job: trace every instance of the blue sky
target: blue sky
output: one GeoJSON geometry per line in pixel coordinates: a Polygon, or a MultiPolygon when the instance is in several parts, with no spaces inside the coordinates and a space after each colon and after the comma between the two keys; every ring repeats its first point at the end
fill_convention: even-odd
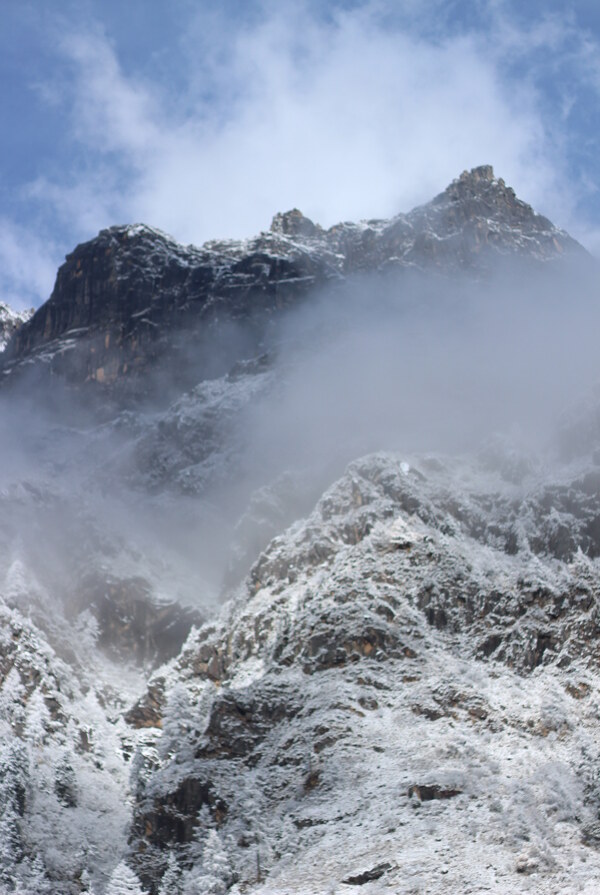
{"type": "Polygon", "coordinates": [[[379,0],[331,3],[223,0],[218,4],[188,0],[53,0],[2,0],[0,122],[0,298],[18,307],[40,304],[50,294],[56,269],[68,251],[110,224],[144,221],[172,233],[179,241],[199,243],[212,237],[247,237],[267,228],[274,213],[294,206],[326,226],[339,220],[392,215],[431,198],[464,169],[487,162],[528,201],[599,254],[600,5],[590,0],[569,3],[533,0],[524,5],[508,0],[379,0]]]}

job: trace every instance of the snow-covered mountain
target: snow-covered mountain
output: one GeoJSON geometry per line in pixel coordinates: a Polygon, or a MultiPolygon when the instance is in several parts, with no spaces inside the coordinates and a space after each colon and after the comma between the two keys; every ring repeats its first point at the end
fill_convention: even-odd
{"type": "Polygon", "coordinates": [[[6,379],[19,370],[39,367],[61,375],[74,385],[138,401],[157,389],[165,393],[164,377],[156,384],[155,370],[158,361],[171,360],[170,373],[177,387],[192,385],[217,369],[225,373],[234,361],[250,354],[263,342],[276,315],[320,288],[337,285],[360,273],[459,272],[478,278],[489,276],[503,260],[547,263],[563,257],[585,256],[580,245],[521,200],[488,165],[463,174],[430,203],[391,219],[338,224],[325,231],[295,210],[274,217],[270,230],[249,241],[210,241],[200,248],[180,245],[161,231],[144,225],[111,227],[73,251],[59,270],[53,295],[13,337],[1,365],[6,379]],[[225,321],[243,332],[237,341],[221,334],[225,321]],[[215,361],[213,346],[216,339],[222,356],[215,361]]]}
{"type": "Polygon", "coordinates": [[[9,341],[15,332],[27,321],[33,316],[34,308],[24,311],[15,311],[6,304],[0,302],[0,352],[4,351],[9,341]]]}
{"type": "Polygon", "coordinates": [[[12,337],[2,360],[2,435],[0,575],[0,892],[183,895],[210,893],[457,892],[595,892],[600,869],[599,712],[600,411],[597,397],[595,263],[569,236],[531,209],[486,166],[463,174],[432,202],[394,220],[339,225],[326,231],[294,211],[275,216],[270,230],[253,240],[183,247],[149,226],[113,227],[73,252],[59,271],[53,295],[12,337]]]}

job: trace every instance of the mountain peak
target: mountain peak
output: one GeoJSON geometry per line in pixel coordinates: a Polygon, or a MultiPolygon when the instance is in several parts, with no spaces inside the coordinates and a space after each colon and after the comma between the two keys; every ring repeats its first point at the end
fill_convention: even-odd
{"type": "Polygon", "coordinates": [[[408,217],[419,229],[430,230],[442,235],[460,231],[470,236],[476,231],[476,254],[480,256],[480,249],[484,246],[502,255],[516,254],[538,260],[550,260],[570,251],[583,252],[582,247],[564,231],[558,228],[546,217],[536,212],[528,203],[517,197],[514,189],[506,184],[502,178],[496,178],[492,165],[483,165],[464,172],[430,202],[414,210],[408,217]]]}
{"type": "Polygon", "coordinates": [[[314,224],[312,220],[303,215],[297,208],[285,212],[276,214],[273,218],[270,228],[270,232],[290,236],[315,236],[321,229],[319,226],[314,224]]]}
{"type": "Polygon", "coordinates": [[[485,181],[492,182],[495,178],[492,165],[486,164],[474,168],[469,171],[463,171],[459,178],[460,181],[470,181],[475,183],[481,181],[485,181]]]}
{"type": "Polygon", "coordinates": [[[296,302],[314,288],[360,273],[408,269],[448,274],[463,273],[472,277],[487,277],[503,259],[518,258],[530,264],[547,263],[574,252],[585,254],[580,245],[521,200],[487,164],[463,173],[432,201],[392,219],[346,222],[324,229],[295,208],[275,215],[269,232],[249,240],[205,243],[202,247],[183,246],[158,229],[141,224],[107,228],[94,239],[74,249],[58,272],[53,294],[31,319],[15,330],[0,365],[3,380],[19,365],[36,363],[77,383],[118,389],[146,389],[149,372],[159,356],[176,354],[183,334],[198,334],[222,315],[239,320],[268,318],[272,312],[296,302]]]}
{"type": "MultiPolygon", "coordinates": [[[[437,204],[446,199],[450,199],[456,201],[468,199],[469,197],[480,196],[507,195],[516,199],[515,191],[511,187],[507,187],[504,180],[495,176],[493,166],[486,164],[464,171],[448,185],[444,191],[434,198],[433,202],[437,204]]],[[[530,208],[524,201],[520,203],[525,207],[530,208]]]]}

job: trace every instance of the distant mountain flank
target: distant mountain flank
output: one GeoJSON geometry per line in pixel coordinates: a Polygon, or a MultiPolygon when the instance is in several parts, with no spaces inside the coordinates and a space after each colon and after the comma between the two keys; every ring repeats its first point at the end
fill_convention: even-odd
{"type": "Polygon", "coordinates": [[[23,311],[16,311],[9,307],[7,304],[0,302],[0,352],[4,351],[13,334],[27,321],[31,318],[34,313],[34,308],[23,311]]]}
{"type": "Polygon", "coordinates": [[[586,251],[566,233],[538,214],[485,165],[465,172],[430,202],[391,219],[338,224],[325,230],[296,209],[275,215],[269,230],[250,240],[210,241],[199,247],[181,245],[159,230],[143,225],[109,227],[90,241],[76,247],[59,270],[52,296],[21,326],[15,330],[0,365],[5,380],[18,370],[57,374],[75,386],[90,385],[104,393],[117,393],[120,400],[130,392],[137,398],[152,388],[147,375],[159,359],[175,358],[180,385],[189,386],[199,379],[197,365],[202,363],[202,344],[198,342],[199,334],[211,333],[224,319],[242,322],[253,348],[259,344],[272,315],[302,299],[317,287],[339,283],[356,274],[433,271],[448,275],[462,271],[473,277],[486,276],[501,259],[516,257],[531,263],[545,263],[586,251]],[[186,381],[191,355],[195,372],[186,381]]]}

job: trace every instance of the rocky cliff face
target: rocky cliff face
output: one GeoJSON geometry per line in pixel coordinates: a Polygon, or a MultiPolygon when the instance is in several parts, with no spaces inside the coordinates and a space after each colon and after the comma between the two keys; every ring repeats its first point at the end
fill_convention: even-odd
{"type": "Polygon", "coordinates": [[[501,258],[514,257],[544,262],[583,251],[574,240],[519,199],[487,165],[464,173],[429,204],[391,219],[338,224],[325,231],[295,210],[275,216],[269,231],[247,241],[210,242],[199,248],[181,246],[165,234],[144,225],[112,227],[75,249],[60,269],[52,296],[13,337],[1,364],[5,380],[24,368],[38,368],[62,375],[71,383],[99,386],[103,393],[117,392],[121,399],[131,393],[138,399],[152,390],[152,374],[159,360],[172,359],[171,374],[180,387],[189,386],[210,372],[203,360],[206,344],[225,320],[243,321],[246,342],[237,352],[250,357],[261,343],[272,314],[295,303],[320,286],[363,272],[406,270],[466,271],[473,276],[486,275],[501,258]]]}
{"type": "MultiPolygon", "coordinates": [[[[458,281],[457,297],[490,292],[498,267],[559,271],[561,258],[586,258],[580,246],[519,199],[487,166],[465,173],[430,203],[392,220],[342,224],[325,231],[296,210],[275,216],[270,231],[250,241],[186,248],[147,226],[110,228],[68,256],[50,300],[13,334],[2,368],[7,383],[35,371],[42,398],[30,410],[5,387],[0,485],[0,889],[48,895],[192,895],[380,892],[594,892],[600,872],[599,712],[600,417],[596,395],[564,416],[544,450],[531,451],[502,436],[457,455],[402,451],[392,444],[339,468],[353,442],[333,401],[318,408],[315,428],[306,407],[326,385],[316,359],[358,361],[359,340],[334,351],[339,302],[318,336],[291,327],[269,342],[274,320],[288,307],[311,303],[319,287],[349,284],[364,277],[433,272],[436,290],[458,281]],[[109,411],[67,424],[42,407],[59,380],[110,403],[109,411]],[[178,362],[160,406],[139,401],[158,387],[153,371],[168,357],[178,362]],[[273,416],[287,413],[300,422],[275,443],[287,466],[269,450],[273,416]],[[318,458],[314,442],[329,438],[334,447],[318,458]],[[304,426],[309,428],[305,452],[293,450],[304,426]],[[211,352],[226,319],[229,336],[211,352]],[[311,388],[298,390],[297,378],[311,378],[311,388]]],[[[355,429],[367,424],[355,408],[373,404],[411,433],[421,408],[398,399],[405,392],[449,397],[443,364],[425,341],[383,395],[370,385],[348,416],[355,429]],[[432,364],[434,391],[419,393],[418,375],[432,364]]],[[[385,366],[379,385],[391,376],[388,359],[409,346],[394,329],[386,354],[380,328],[370,362],[385,366]]],[[[482,375],[481,357],[465,368],[470,380],[482,375]]],[[[518,360],[515,351],[493,372],[506,373],[518,360]]],[[[462,366],[451,385],[466,395],[462,366]]],[[[437,352],[451,335],[445,316],[437,352]]],[[[407,326],[404,311],[385,324],[407,326]]]]}

